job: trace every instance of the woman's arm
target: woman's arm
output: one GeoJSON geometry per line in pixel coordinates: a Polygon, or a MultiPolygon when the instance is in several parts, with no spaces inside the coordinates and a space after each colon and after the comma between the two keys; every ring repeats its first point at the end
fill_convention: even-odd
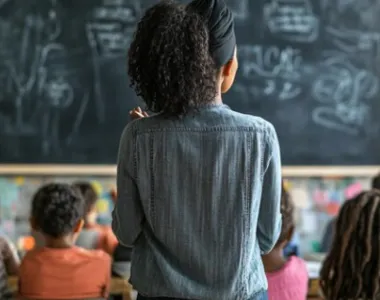
{"type": "Polygon", "coordinates": [[[262,194],[260,206],[257,233],[258,241],[262,254],[266,254],[270,252],[275,245],[279,237],[282,222],[280,210],[281,200],[281,161],[279,143],[274,127],[271,125],[267,128],[266,137],[266,144],[264,156],[264,168],[262,194]]]}
{"type": "Polygon", "coordinates": [[[119,149],[117,168],[117,198],[112,215],[112,229],[118,240],[122,245],[129,246],[133,244],[141,232],[141,226],[144,216],[135,179],[137,171],[136,168],[136,151],[135,147],[136,143],[136,137],[134,133],[133,123],[130,123],[125,129],[121,137],[119,149]]]}

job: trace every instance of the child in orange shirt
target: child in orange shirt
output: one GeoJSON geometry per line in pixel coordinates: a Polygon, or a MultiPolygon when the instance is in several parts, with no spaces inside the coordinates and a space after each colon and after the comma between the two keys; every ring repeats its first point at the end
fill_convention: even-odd
{"type": "Polygon", "coordinates": [[[77,243],[78,246],[88,249],[99,249],[103,250],[109,254],[112,255],[118,243],[117,239],[114,234],[110,226],[106,226],[97,224],[97,216],[96,203],[98,199],[98,196],[95,190],[91,184],[87,182],[78,182],[73,184],[81,193],[85,201],[85,210],[84,229],[79,236],[77,243]]]}
{"type": "Polygon", "coordinates": [[[106,298],[108,294],[110,282],[110,272],[111,261],[110,256],[102,251],[82,249],[74,246],[74,242],[83,225],[84,205],[84,200],[74,187],[64,184],[49,184],[39,189],[32,200],[32,212],[30,221],[33,229],[40,232],[44,238],[44,247],[28,252],[21,263],[19,279],[19,296],[23,299],[69,299],[106,298]]]}

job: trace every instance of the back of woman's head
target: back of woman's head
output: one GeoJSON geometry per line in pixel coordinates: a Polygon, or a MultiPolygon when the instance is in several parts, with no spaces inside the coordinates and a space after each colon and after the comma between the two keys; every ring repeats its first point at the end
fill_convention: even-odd
{"type": "Polygon", "coordinates": [[[335,232],[331,250],[327,256],[321,271],[321,287],[326,299],[332,300],[349,299],[377,299],[380,294],[380,218],[380,191],[372,190],[360,194],[354,198],[345,202],[340,211],[335,226],[335,232]]]}
{"type": "Polygon", "coordinates": [[[207,27],[201,16],[188,7],[171,1],[162,1],[146,11],[139,23],[129,51],[129,74],[132,86],[138,95],[142,97],[147,106],[148,110],[155,112],[162,112],[179,116],[186,114],[191,108],[198,108],[213,101],[217,92],[216,83],[217,68],[209,52],[209,40],[207,27]]]}

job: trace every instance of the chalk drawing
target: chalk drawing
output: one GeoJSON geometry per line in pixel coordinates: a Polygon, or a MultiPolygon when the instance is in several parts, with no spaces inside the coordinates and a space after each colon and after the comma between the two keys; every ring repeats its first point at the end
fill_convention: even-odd
{"type": "MultiPolygon", "coordinates": [[[[13,41],[11,50],[4,51],[3,47],[0,54],[3,62],[3,69],[8,76],[5,86],[5,91],[8,96],[12,95],[14,108],[14,116],[0,118],[4,126],[0,129],[6,134],[14,137],[29,135],[36,135],[39,129],[31,122],[30,103],[30,95],[38,81],[38,73],[41,56],[42,46],[45,42],[49,42],[58,37],[61,31],[61,25],[57,15],[57,0],[49,0],[50,8],[48,12],[48,17],[44,19],[41,15],[35,12],[31,13],[26,13],[23,26],[19,29],[10,21],[2,19],[0,25],[4,25],[8,29],[1,30],[0,39],[7,44],[6,40],[13,41]]],[[[0,2],[0,8],[5,2],[0,2]]]]}
{"type": "Polygon", "coordinates": [[[38,72],[39,78],[38,86],[39,88],[39,97],[45,100],[42,118],[42,149],[44,154],[47,155],[54,151],[58,153],[61,151],[60,142],[61,138],[59,132],[61,115],[63,111],[72,105],[74,98],[74,90],[67,78],[67,71],[65,71],[65,63],[67,56],[67,51],[63,45],[56,43],[47,44],[42,50],[40,65],[38,72]]]}
{"type": "Polygon", "coordinates": [[[0,0],[0,8],[6,4],[7,3],[11,1],[9,0],[0,0]]]}
{"type": "Polygon", "coordinates": [[[312,91],[313,96],[319,103],[312,113],[313,119],[315,123],[326,128],[342,131],[347,134],[356,135],[365,129],[365,122],[369,117],[369,109],[368,100],[372,99],[379,91],[379,84],[378,80],[371,72],[356,67],[344,56],[339,55],[328,57],[322,64],[322,69],[324,69],[314,83],[312,91]]]}
{"type": "Polygon", "coordinates": [[[313,12],[312,6],[310,0],[273,0],[264,5],[263,13],[264,17],[264,21],[267,25],[271,33],[286,40],[298,42],[313,42],[319,37],[319,29],[320,23],[318,18],[313,12]]]}
{"type": "Polygon", "coordinates": [[[326,31],[331,37],[332,42],[337,48],[346,53],[350,53],[354,54],[360,51],[365,51],[370,52],[377,51],[380,47],[380,33],[372,32],[361,32],[356,30],[340,29],[335,28],[331,26],[326,26],[326,31]]]}
{"type": "Polygon", "coordinates": [[[74,119],[74,124],[71,132],[66,139],[66,143],[69,147],[71,145],[75,137],[78,135],[81,123],[83,122],[84,114],[89,103],[90,98],[88,92],[86,92],[83,97],[75,120],[74,119]]]}
{"type": "MultiPolygon", "coordinates": [[[[71,145],[73,140],[79,133],[79,129],[83,121],[85,112],[89,104],[90,93],[87,89],[78,97],[72,78],[76,73],[81,71],[70,68],[70,59],[83,49],[73,49],[71,45],[69,50],[59,42],[63,27],[62,22],[61,8],[58,0],[48,0],[50,7],[45,11],[20,11],[17,19],[13,18],[5,19],[0,17],[0,39],[3,44],[13,47],[0,47],[0,67],[4,70],[1,74],[0,87],[2,91],[0,99],[0,103],[5,102],[7,110],[3,112],[0,105],[0,133],[15,137],[33,136],[41,139],[42,155],[48,155],[54,152],[58,154],[61,150],[63,141],[67,145],[71,145]],[[59,133],[62,126],[62,117],[68,109],[72,107],[75,101],[79,108],[73,122],[72,132],[66,133],[66,139],[59,133]],[[13,114],[8,113],[11,106],[13,114]]],[[[14,151],[18,153],[21,151],[20,143],[16,143],[14,151]]],[[[114,11],[112,16],[124,17],[126,16],[114,11]]],[[[99,108],[104,114],[104,107],[99,108]]],[[[117,3],[110,0],[106,3],[117,3]]],[[[84,21],[82,27],[85,32],[84,21]]]]}
{"type": "Polygon", "coordinates": [[[26,121],[23,104],[27,95],[30,93],[36,82],[36,76],[38,65],[38,55],[39,57],[38,46],[34,45],[35,49],[32,49],[31,42],[39,42],[42,32],[44,24],[43,20],[41,18],[31,15],[27,15],[25,21],[21,36],[20,53],[7,53],[4,64],[5,69],[8,73],[9,83],[10,83],[8,92],[14,89],[16,93],[14,96],[15,114],[11,124],[4,129],[6,129],[5,133],[15,136],[29,134],[33,134],[37,131],[32,125],[26,121]],[[33,58],[31,64],[27,66],[26,59],[27,54],[33,58]],[[32,32],[34,39],[31,38],[32,32]]]}
{"type": "MultiPolygon", "coordinates": [[[[291,47],[286,47],[285,49],[281,49],[276,46],[271,46],[267,47],[259,45],[244,45],[239,48],[239,58],[241,62],[240,73],[243,78],[246,82],[247,89],[239,87],[240,93],[249,93],[254,86],[254,91],[259,90],[259,94],[266,96],[272,96],[281,101],[289,100],[297,97],[302,91],[299,81],[301,80],[301,68],[302,58],[299,50],[291,47]]],[[[247,94],[245,97],[250,98],[247,94]]]]}
{"type": "Polygon", "coordinates": [[[97,116],[100,122],[105,122],[105,105],[103,102],[103,98],[101,84],[101,73],[99,63],[104,59],[109,59],[126,56],[127,50],[133,35],[135,26],[137,22],[138,18],[142,11],[140,1],[136,0],[103,0],[101,4],[93,10],[91,20],[87,23],[86,28],[87,37],[92,51],[93,68],[95,77],[94,82],[94,95],[96,103],[97,112],[97,116]]]}
{"type": "Polygon", "coordinates": [[[126,51],[134,32],[135,25],[138,20],[141,10],[140,4],[138,0],[130,1],[111,1],[103,0],[102,5],[100,5],[93,10],[91,19],[87,25],[87,36],[92,47],[96,49],[97,55],[104,58],[117,56],[126,55],[126,51]]]}
{"type": "Polygon", "coordinates": [[[353,0],[334,0],[332,1],[326,1],[322,3],[322,10],[324,15],[327,38],[339,49],[347,53],[357,54],[364,51],[371,53],[374,57],[379,58],[380,35],[379,31],[380,25],[380,21],[379,17],[380,13],[380,1],[365,0],[361,1],[353,0]]]}

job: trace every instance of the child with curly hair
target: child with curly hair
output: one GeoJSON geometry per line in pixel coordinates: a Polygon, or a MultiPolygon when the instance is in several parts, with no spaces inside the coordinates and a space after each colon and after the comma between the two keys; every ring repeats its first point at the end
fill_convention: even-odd
{"type": "Polygon", "coordinates": [[[111,255],[112,255],[118,243],[117,239],[113,233],[111,227],[106,225],[101,225],[97,223],[97,217],[98,215],[96,207],[96,203],[98,200],[98,196],[94,188],[91,183],[84,181],[80,181],[73,184],[75,188],[77,188],[82,195],[85,201],[85,209],[84,226],[76,242],[76,245],[88,249],[100,249],[111,255]]]}
{"type": "Polygon", "coordinates": [[[69,185],[52,183],[41,187],[34,196],[32,202],[32,209],[30,221],[33,229],[40,232],[44,238],[44,247],[33,250],[27,253],[21,264],[19,279],[19,294],[22,299],[81,299],[107,297],[110,283],[111,261],[110,256],[101,250],[87,250],[74,246],[75,240],[83,225],[83,220],[85,205],[84,200],[75,188],[69,185]]]}

